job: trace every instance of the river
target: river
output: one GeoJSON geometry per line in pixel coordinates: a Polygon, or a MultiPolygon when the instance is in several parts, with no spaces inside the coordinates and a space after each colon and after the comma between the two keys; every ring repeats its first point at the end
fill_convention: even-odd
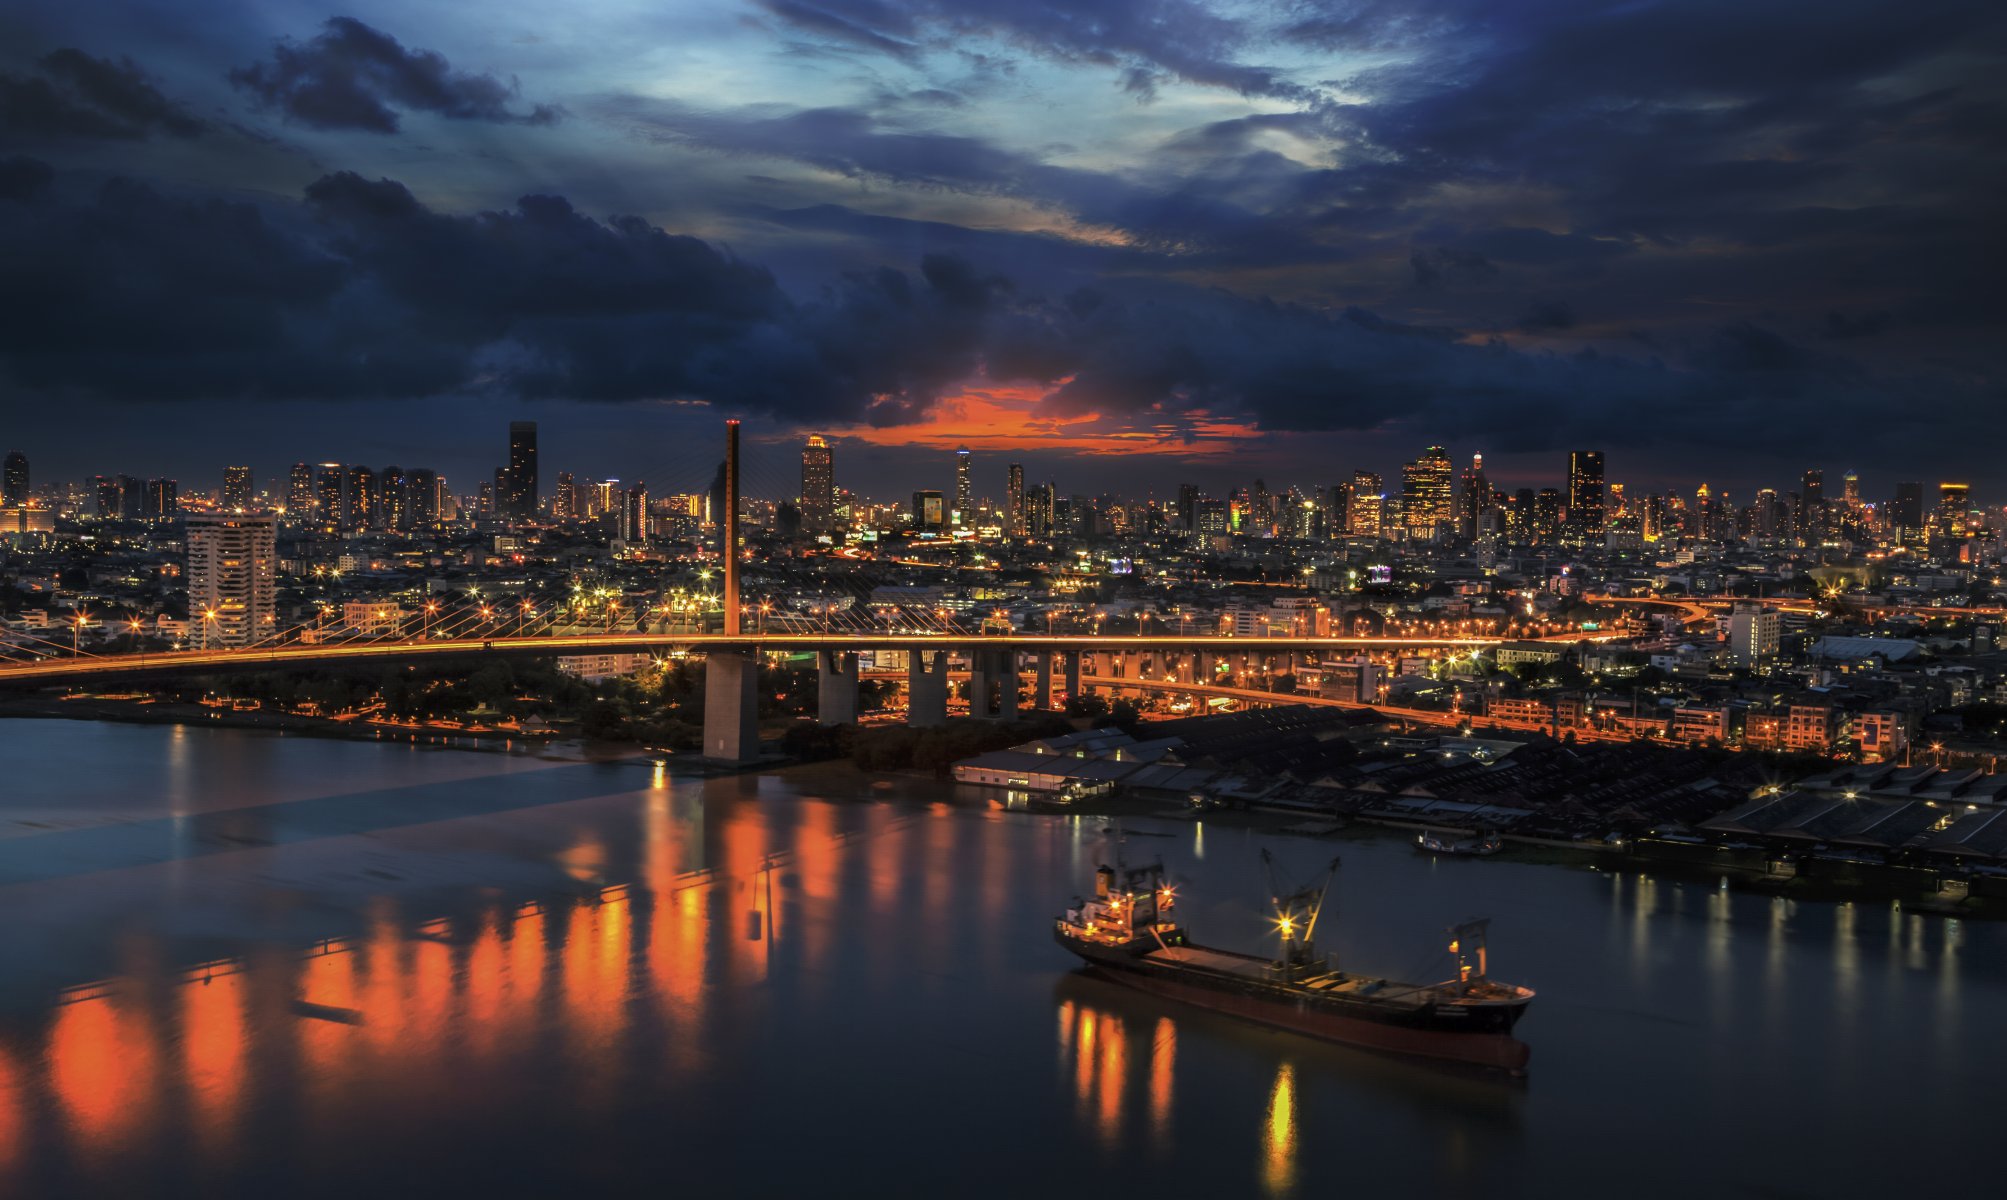
{"type": "Polygon", "coordinates": [[[196,728],[8,720],[0,814],[0,1196],[218,1197],[416,1195],[1320,1196],[1360,1192],[1796,1196],[1977,1192],[1996,1173],[2007,984],[2007,926],[1914,915],[1892,904],[1795,903],[1699,883],[1512,862],[1427,859],[1396,839],[1316,841],[1209,821],[1051,817],[1001,807],[989,795],[916,779],[877,783],[834,769],[683,781],[640,762],[598,764],[196,728]],[[1049,922],[1104,858],[1162,859],[1183,894],[1181,915],[1203,942],[1260,946],[1261,848],[1302,878],[1343,854],[1323,947],[1362,971],[1447,974],[1442,929],[1470,915],[1491,915],[1493,974],[1540,991],[1519,1032],[1534,1051],[1525,1081],[1398,1060],[1239,1024],[1076,975],[1049,922]]]}

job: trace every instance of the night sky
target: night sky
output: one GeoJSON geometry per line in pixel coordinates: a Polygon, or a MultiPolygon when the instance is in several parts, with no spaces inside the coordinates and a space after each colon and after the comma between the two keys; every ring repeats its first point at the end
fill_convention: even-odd
{"type": "Polygon", "coordinates": [[[720,415],[744,416],[772,489],[789,479],[801,431],[837,436],[839,483],[873,495],[951,485],[951,448],[976,449],[980,492],[1000,496],[1006,459],[1073,492],[1240,483],[1330,485],[1359,465],[1389,473],[1428,442],[1483,453],[1501,484],[1557,484],[1568,448],[1604,448],[1611,479],[1646,488],[1792,486],[1804,468],[1859,469],[1870,500],[1903,479],[1971,478],[1979,499],[2005,500],[2007,4],[1929,0],[1210,2],[1206,0],[761,0],[311,4],[277,0],[12,5],[0,21],[0,449],[25,449],[42,479],[121,471],[214,487],[226,462],[251,462],[263,483],[296,458],[438,466],[463,493],[502,458],[509,418],[542,422],[546,488],[557,469],[695,488],[720,415]]]}

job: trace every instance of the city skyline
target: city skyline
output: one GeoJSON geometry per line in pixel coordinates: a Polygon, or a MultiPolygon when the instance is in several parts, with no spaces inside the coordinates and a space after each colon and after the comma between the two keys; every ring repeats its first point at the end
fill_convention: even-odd
{"type": "MultiPolygon", "coordinates": [[[[1647,486],[1694,479],[1745,490],[1813,461],[1905,478],[1969,477],[1983,494],[2007,482],[1974,429],[2000,402],[1999,300],[1980,264],[1998,255],[1985,137],[2001,102],[1979,54],[2003,18],[1972,5],[1614,9],[1585,26],[1565,4],[1483,16],[1457,2],[1286,17],[1222,5],[1124,0],[1105,23],[1070,23],[1042,6],[771,4],[644,13],[586,4],[556,28],[542,13],[503,9],[494,33],[393,5],[256,13],[216,0],[198,38],[138,3],[110,22],[60,8],[11,17],[0,67],[0,188],[10,289],[0,375],[17,439],[56,465],[52,441],[87,404],[113,453],[173,444],[192,428],[230,430],[225,459],[282,462],[324,430],[367,440],[325,451],[357,462],[429,461],[458,476],[468,421],[522,417],[602,445],[606,473],[646,477],[636,443],[685,440],[720,415],[744,416],[751,440],[823,432],[899,490],[936,484],[915,468],[939,447],[1073,464],[1134,489],[1151,463],[1189,473],[1252,460],[1265,475],[1311,481],[1333,459],[1385,468],[1432,442],[1524,478],[1527,460],[1597,444],[1647,486]],[[1705,46],[1792,43],[1792,59],[1707,53],[1705,46]],[[1064,144],[1045,127],[1055,101],[1071,113],[1064,144]],[[735,64],[728,100],[711,85],[719,61],[735,64]]],[[[186,476],[205,461],[144,467],[186,476]]]]}

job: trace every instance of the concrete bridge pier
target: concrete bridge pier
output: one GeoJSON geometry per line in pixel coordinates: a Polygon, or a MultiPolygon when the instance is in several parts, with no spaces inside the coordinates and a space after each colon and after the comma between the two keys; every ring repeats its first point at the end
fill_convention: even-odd
{"type": "Polygon", "coordinates": [[[758,668],[758,655],[750,649],[724,648],[711,649],[705,660],[705,696],[703,756],[724,763],[743,764],[755,761],[759,755],[756,688],[758,668]]]}
{"type": "Polygon", "coordinates": [[[909,653],[907,700],[907,724],[913,727],[933,727],[945,724],[947,717],[948,684],[947,675],[947,654],[943,652],[915,650],[909,653]]]}
{"type": "Polygon", "coordinates": [[[1016,716],[1018,679],[1015,655],[1012,651],[978,648],[972,652],[969,688],[969,716],[978,719],[1014,720],[1016,716]]]}
{"type": "Polygon", "coordinates": [[[1062,658],[1063,690],[1069,700],[1081,694],[1081,651],[1064,651],[1062,658]]]}
{"type": "Polygon", "coordinates": [[[1014,722],[1018,717],[1020,680],[1018,655],[1013,649],[994,652],[999,669],[998,718],[1006,722],[1014,722]]]}
{"type": "Polygon", "coordinates": [[[1041,650],[1034,654],[1034,684],[1032,702],[1034,709],[1049,711],[1054,708],[1054,692],[1052,674],[1052,656],[1049,651],[1041,650]]]}
{"type": "Polygon", "coordinates": [[[817,652],[818,670],[818,721],[823,727],[857,723],[859,702],[859,660],[856,652],[826,651],[817,652]]]}

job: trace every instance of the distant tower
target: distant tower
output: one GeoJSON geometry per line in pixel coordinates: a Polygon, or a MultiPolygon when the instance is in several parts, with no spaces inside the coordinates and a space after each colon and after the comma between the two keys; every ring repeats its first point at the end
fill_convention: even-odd
{"type": "Polygon", "coordinates": [[[1020,537],[1026,534],[1024,485],[1022,464],[1012,463],[1008,469],[1006,531],[1012,537],[1020,537]]]}
{"type": "Polygon", "coordinates": [[[1604,524],[1604,457],[1602,451],[1573,451],[1570,456],[1568,477],[1567,510],[1569,523],[1583,530],[1600,531],[1604,524]]]}
{"type": "Polygon", "coordinates": [[[8,454],[0,471],[0,496],[9,505],[22,505],[28,501],[30,489],[30,474],[28,458],[21,452],[17,450],[8,454]]]}
{"type": "Polygon", "coordinates": [[[966,447],[956,451],[956,473],[954,525],[965,526],[973,524],[971,453],[966,447]]]}
{"type": "Polygon", "coordinates": [[[822,435],[811,435],[802,453],[801,488],[799,507],[803,532],[811,536],[831,534],[835,531],[835,510],[836,504],[833,463],[833,448],[822,435]]]}
{"type": "Polygon", "coordinates": [[[537,424],[533,421],[514,421],[509,424],[509,461],[503,489],[497,496],[497,504],[502,516],[517,520],[531,520],[536,516],[539,491],[537,433],[537,424]]]}
{"type": "Polygon", "coordinates": [[[307,523],[312,517],[315,505],[314,473],[311,463],[299,462],[292,465],[289,476],[286,508],[289,519],[296,524],[307,523]]]}
{"type": "Polygon", "coordinates": [[[253,472],[249,466],[227,466],[224,472],[221,505],[225,510],[248,511],[254,506],[253,472]]]}
{"type": "Polygon", "coordinates": [[[266,514],[191,513],[186,518],[186,573],[189,614],[189,640],[197,649],[249,646],[272,631],[275,625],[275,515],[266,514]]]}

